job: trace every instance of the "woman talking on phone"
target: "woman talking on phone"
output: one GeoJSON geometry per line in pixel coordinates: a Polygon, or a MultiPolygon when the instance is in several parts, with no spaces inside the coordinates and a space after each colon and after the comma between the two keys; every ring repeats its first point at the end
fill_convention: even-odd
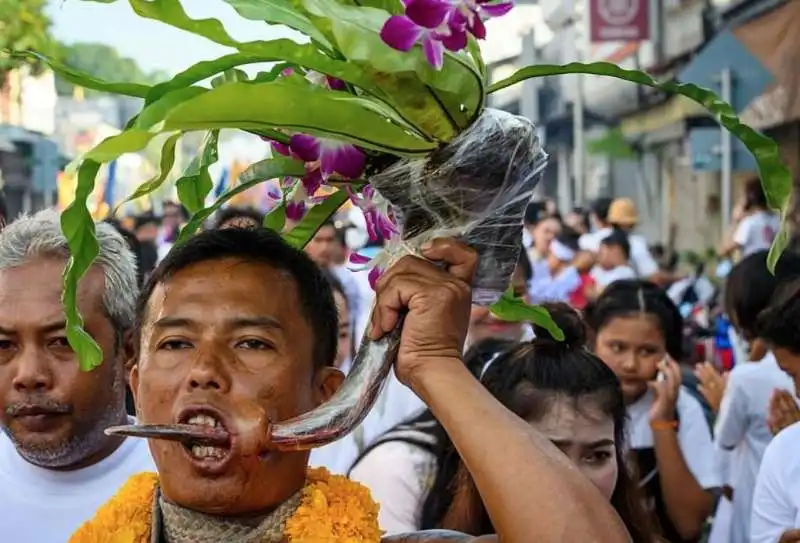
{"type": "Polygon", "coordinates": [[[671,543],[698,541],[714,504],[714,491],[721,486],[715,463],[711,433],[701,405],[681,384],[681,372],[676,360],[680,360],[682,347],[682,318],[677,308],[662,290],[647,281],[623,280],[611,284],[585,312],[585,318],[595,334],[594,352],[616,373],[620,381],[629,417],[629,446],[648,508],[659,526],[663,537],[671,543]]]}

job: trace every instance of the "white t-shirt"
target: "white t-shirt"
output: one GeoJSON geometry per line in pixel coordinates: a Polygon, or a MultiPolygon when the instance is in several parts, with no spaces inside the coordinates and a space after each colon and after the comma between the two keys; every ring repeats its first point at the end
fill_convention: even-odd
{"type": "Polygon", "coordinates": [[[56,471],[34,466],[21,457],[6,434],[0,431],[0,525],[3,541],[26,543],[64,543],[85,522],[93,517],[100,506],[110,499],[131,475],[146,471],[156,471],[145,439],[127,438],[118,449],[100,462],[82,469],[71,471],[56,471]]]}
{"type": "Polygon", "coordinates": [[[590,274],[598,286],[602,289],[614,282],[619,280],[630,279],[635,279],[637,276],[632,267],[626,265],[622,266],[618,266],[609,270],[606,270],[597,265],[592,268],[590,274]]]}
{"type": "MultiPolygon", "coordinates": [[[[710,429],[701,404],[689,391],[682,387],[679,393],[676,407],[679,420],[678,441],[689,470],[702,488],[710,489],[722,486],[721,478],[715,462],[715,451],[710,429]]],[[[628,414],[630,419],[628,445],[632,449],[654,448],[654,438],[649,419],[649,412],[654,400],[654,393],[648,390],[642,397],[628,407],[628,414]]]]}
{"type": "MultiPolygon", "coordinates": [[[[647,278],[652,276],[658,272],[659,266],[650,253],[649,247],[645,238],[637,234],[628,234],[628,240],[630,247],[630,260],[632,265],[639,278],[647,278]]],[[[594,232],[582,235],[579,240],[579,245],[581,250],[598,253],[601,242],[612,233],[613,229],[609,227],[605,227],[594,232]]]]}
{"type": "Polygon", "coordinates": [[[773,438],[767,422],[769,406],[773,392],[777,389],[784,389],[794,394],[794,385],[792,379],[780,369],[773,355],[769,353],[759,362],[737,364],[730,373],[715,427],[715,441],[720,448],[732,451],[729,485],[734,489],[732,522],[729,542],[734,543],[749,543],[750,516],[756,479],[764,452],[773,438]]]}
{"type": "Polygon", "coordinates": [[[764,211],[760,211],[742,219],[735,231],[733,238],[734,242],[740,247],[742,258],[759,251],[769,249],[780,228],[780,219],[777,215],[764,211]]]}
{"type": "Polygon", "coordinates": [[[379,505],[379,526],[390,535],[420,530],[422,508],[435,479],[437,467],[434,455],[423,448],[401,441],[392,441],[375,446],[351,471],[350,478],[363,484],[369,488],[373,498],[379,505]]]}
{"type": "Polygon", "coordinates": [[[754,494],[750,533],[752,543],[776,543],[783,532],[800,527],[800,454],[800,423],[796,423],[782,431],[775,437],[767,448],[763,456],[754,494]]]}

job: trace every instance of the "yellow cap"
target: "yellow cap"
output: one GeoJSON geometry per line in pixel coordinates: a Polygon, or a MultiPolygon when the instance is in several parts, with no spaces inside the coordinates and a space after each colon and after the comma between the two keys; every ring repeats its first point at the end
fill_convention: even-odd
{"type": "Polygon", "coordinates": [[[630,198],[617,198],[612,203],[609,208],[607,219],[607,223],[628,226],[636,225],[638,222],[638,212],[635,204],[630,198]]]}

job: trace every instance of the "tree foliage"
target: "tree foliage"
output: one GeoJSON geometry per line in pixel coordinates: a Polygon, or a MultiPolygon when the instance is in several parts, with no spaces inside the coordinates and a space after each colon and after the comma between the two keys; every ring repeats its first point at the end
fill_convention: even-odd
{"type": "MultiPolygon", "coordinates": [[[[58,47],[50,32],[52,22],[46,13],[47,0],[0,0],[0,51],[15,51],[32,50],[51,55],[57,52],[58,47]]],[[[23,65],[28,65],[32,67],[35,73],[41,71],[46,65],[39,60],[31,58],[11,57],[7,55],[0,55],[0,83],[8,72],[23,65]]]]}
{"type": "MultiPolygon", "coordinates": [[[[76,43],[62,46],[60,57],[64,64],[103,80],[112,81],[123,81],[137,83],[150,84],[169,79],[169,75],[163,72],[146,72],[139,67],[135,60],[120,55],[113,47],[99,43],[76,43]]],[[[69,95],[73,93],[74,85],[58,77],[56,84],[59,95],[69,95]]]]}

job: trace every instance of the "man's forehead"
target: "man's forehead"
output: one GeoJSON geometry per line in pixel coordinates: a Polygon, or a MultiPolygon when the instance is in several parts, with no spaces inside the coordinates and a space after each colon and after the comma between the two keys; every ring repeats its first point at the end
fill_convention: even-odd
{"type": "Polygon", "coordinates": [[[176,272],[155,285],[147,301],[148,316],[151,320],[158,318],[151,314],[153,310],[161,314],[167,312],[172,313],[193,304],[202,304],[210,310],[219,305],[245,307],[251,308],[251,312],[261,314],[277,306],[285,307],[297,305],[297,283],[290,272],[273,267],[266,263],[246,261],[239,259],[221,259],[195,263],[176,272]]]}

